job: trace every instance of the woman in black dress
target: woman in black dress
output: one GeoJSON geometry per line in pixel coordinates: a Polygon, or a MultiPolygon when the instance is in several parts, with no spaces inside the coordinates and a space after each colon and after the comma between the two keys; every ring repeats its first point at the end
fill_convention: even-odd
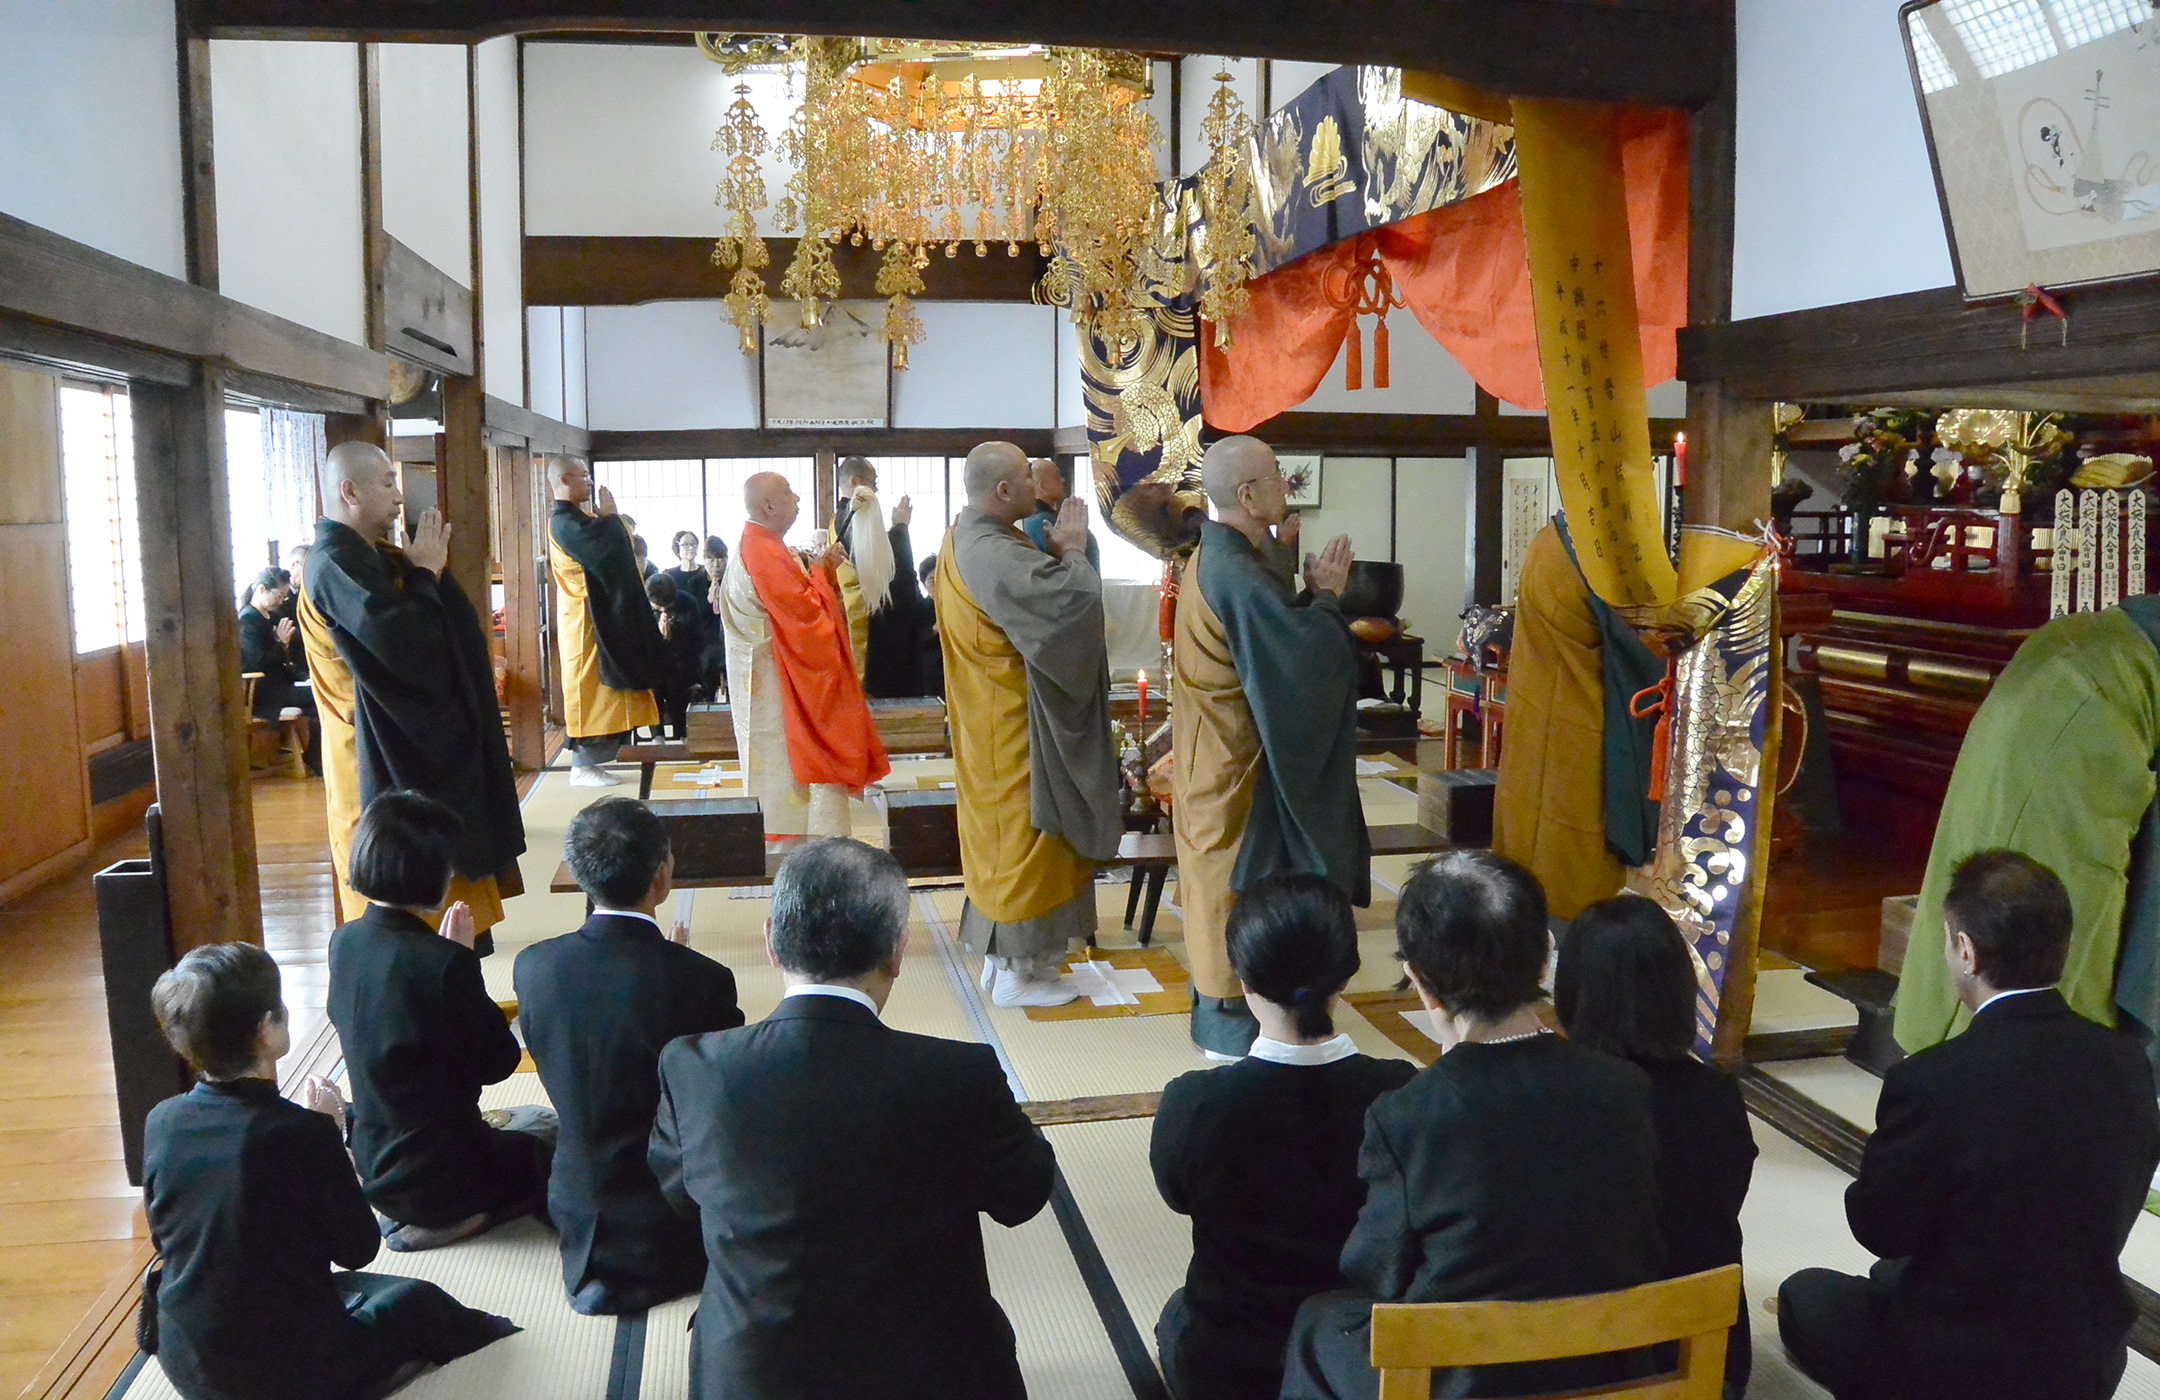
{"type": "Polygon", "coordinates": [[[374,1260],[382,1240],[340,1139],[342,1103],[327,1085],[311,1084],[311,1111],[280,1097],[273,1076],[289,1041],[277,965],[258,947],[237,941],[196,948],[160,978],[153,991],[153,1009],[168,1040],[202,1077],[196,1087],[153,1108],[145,1127],[144,1192],[148,1224],[161,1262],[145,1288],[153,1350],[174,1387],[187,1400],[368,1400],[386,1394],[427,1364],[444,1364],[518,1330],[509,1320],[466,1308],[431,1282],[352,1271],[374,1260]]]}
{"type": "Polygon", "coordinates": [[[1330,1005],[1359,966],[1354,916],[1346,895],[1322,877],[1272,877],[1244,892],[1226,928],[1229,958],[1261,1027],[1249,1055],[1234,1064],[1183,1075],[1166,1086],[1154,1126],[1149,1156],[1160,1192],[1171,1208],[1192,1218],[1193,1254],[1184,1288],[1170,1296],[1155,1330],[1165,1377],[1176,1400],[1274,1400],[1282,1388],[1284,1342],[1299,1305],[1308,1295],[1344,1286],[1337,1261],[1366,1194],[1356,1166],[1367,1109],[1376,1097],[1411,1080],[1415,1064],[1364,1056],[1331,1024],[1330,1005]]]}
{"type": "MultiPolygon", "coordinates": [[[[1625,895],[1590,906],[1574,920],[1561,941],[1554,991],[1555,1010],[1572,1041],[1632,1061],[1652,1079],[1652,1116],[1660,1153],[1661,1224],[1668,1253],[1666,1276],[1677,1277],[1741,1262],[1742,1242],[1739,1213],[1748,1191],[1757,1150],[1737,1080],[1694,1058],[1696,983],[1692,958],[1679,930],[1660,906],[1641,896],[1625,895]]],[[[1752,1365],[1745,1296],[1728,1344],[1724,1395],[1733,1400],[1744,1394],[1752,1365]]]]}

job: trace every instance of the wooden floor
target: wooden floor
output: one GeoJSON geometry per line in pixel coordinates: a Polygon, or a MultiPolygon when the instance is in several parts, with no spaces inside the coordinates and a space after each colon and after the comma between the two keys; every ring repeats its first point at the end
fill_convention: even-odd
{"type": "MultiPolygon", "coordinates": [[[[144,839],[137,834],[112,843],[75,875],[0,910],[0,1091],[0,1394],[102,1393],[125,1360],[125,1348],[96,1348],[87,1321],[111,1307],[147,1255],[138,1190],[128,1184],[121,1159],[91,876],[114,861],[144,854],[144,839]]],[[[324,1021],[327,939],[335,923],[321,782],[264,776],[253,784],[266,946],[281,963],[295,1046],[307,1045],[324,1021]]]]}
{"type": "Polygon", "coordinates": [[[1914,859],[1852,837],[1834,842],[1811,842],[1804,853],[1772,863],[1762,919],[1761,946],[1808,968],[1831,971],[1875,967],[1883,898],[1918,893],[1925,870],[1924,858],[1914,859]]]}

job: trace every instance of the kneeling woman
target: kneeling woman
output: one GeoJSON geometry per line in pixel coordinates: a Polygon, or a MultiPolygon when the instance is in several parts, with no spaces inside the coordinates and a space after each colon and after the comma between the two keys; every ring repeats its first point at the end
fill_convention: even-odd
{"type": "Polygon", "coordinates": [[[145,1128],[144,1190],[149,1227],[160,1258],[159,1284],[144,1303],[155,1319],[155,1353],[174,1388],[187,1400],[283,1400],[302,1395],[354,1400],[383,1395],[428,1363],[444,1364],[518,1330],[509,1320],[463,1307],[433,1283],[352,1271],[374,1260],[382,1241],[329,1110],[341,1107],[330,1093],[316,1112],[281,1098],[273,1079],[289,1043],[278,968],[262,949],[243,942],[197,947],[160,978],[153,992],[154,1011],[168,1040],[202,1077],[193,1090],[157,1105],[145,1128]]]}
{"type": "Polygon", "coordinates": [[[1412,1062],[1365,1057],[1332,1024],[1329,1006],[1360,966],[1353,911],[1344,892],[1318,876],[1281,876],[1259,882],[1238,900],[1227,925],[1227,953],[1261,1029],[1247,1057],[1232,1065],[1183,1075],[1166,1086],[1154,1127],[1150,1155],[1159,1190],[1172,1209],[1191,1216],[1194,1252],[1184,1288],[1171,1296],[1156,1329],[1163,1369],[1177,1400],[1272,1400],[1281,1392],[1285,1341],[1299,1305],[1308,1295],[1344,1286],[1337,1261],[1366,1193],[1356,1167],[1367,1110],[1377,1096],[1408,1083],[1417,1070],[1412,1062]]]}

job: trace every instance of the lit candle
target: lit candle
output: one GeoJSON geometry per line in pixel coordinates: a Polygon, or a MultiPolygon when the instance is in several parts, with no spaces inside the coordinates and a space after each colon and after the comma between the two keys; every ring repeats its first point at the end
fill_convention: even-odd
{"type": "Polygon", "coordinates": [[[1675,432],[1673,444],[1673,461],[1674,485],[1683,488],[1687,485],[1687,449],[1686,436],[1684,432],[1675,432]]]}
{"type": "Polygon", "coordinates": [[[1148,680],[1145,671],[1141,670],[1138,674],[1138,725],[1144,743],[1146,735],[1148,680]]]}

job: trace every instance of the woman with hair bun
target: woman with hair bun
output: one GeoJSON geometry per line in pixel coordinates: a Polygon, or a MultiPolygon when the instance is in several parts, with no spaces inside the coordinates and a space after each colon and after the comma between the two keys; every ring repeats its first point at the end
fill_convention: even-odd
{"type": "Polygon", "coordinates": [[[1330,1006],[1359,966],[1356,926],[1348,897],[1324,877],[1293,875],[1265,879],[1244,892],[1227,921],[1228,955],[1260,1030],[1246,1058],[1179,1077],[1164,1089],[1149,1154],[1159,1190],[1169,1207],[1192,1218],[1193,1254],[1184,1287],[1170,1297],[1155,1330],[1165,1378],[1176,1400],[1274,1400],[1282,1388],[1285,1341],[1299,1304],[1309,1295],[1345,1286],[1337,1262],[1366,1195],[1356,1167],[1367,1109],[1377,1097],[1410,1081],[1414,1063],[1366,1057],[1333,1025],[1330,1006]]]}

